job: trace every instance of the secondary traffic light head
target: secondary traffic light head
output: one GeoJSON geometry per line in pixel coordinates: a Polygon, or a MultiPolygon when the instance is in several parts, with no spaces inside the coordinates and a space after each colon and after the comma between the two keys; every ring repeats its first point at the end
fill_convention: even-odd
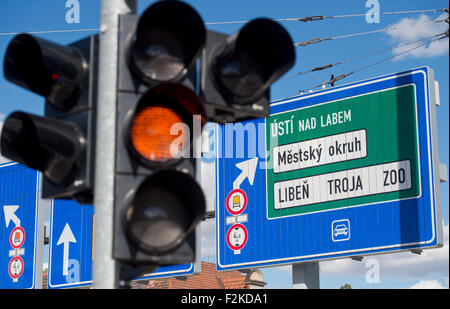
{"type": "Polygon", "coordinates": [[[23,112],[14,112],[5,121],[0,139],[2,155],[29,167],[41,171],[44,175],[42,191],[42,198],[73,198],[82,203],[91,203],[93,198],[93,173],[95,126],[95,107],[96,85],[93,81],[96,73],[96,63],[97,37],[89,37],[69,45],[65,46],[26,34],[18,34],[9,44],[5,55],[3,67],[5,78],[11,82],[44,97],[46,101],[44,117],[33,115],[23,112]]]}
{"type": "Polygon", "coordinates": [[[60,185],[67,186],[72,182],[80,165],[85,147],[86,141],[79,127],[72,123],[50,118],[46,118],[29,114],[22,112],[15,112],[6,119],[2,132],[1,143],[2,155],[24,165],[42,172],[48,181],[55,185],[60,185]]]}
{"type": "Polygon", "coordinates": [[[74,105],[79,98],[87,80],[88,65],[82,53],[79,49],[68,46],[64,46],[39,38],[26,34],[19,34],[11,41],[6,52],[4,63],[4,74],[7,80],[44,97],[55,107],[61,109],[68,109],[74,105]]]}
{"type": "Polygon", "coordinates": [[[270,86],[295,64],[294,45],[287,31],[278,23],[269,19],[261,18],[250,21],[239,31],[233,35],[229,36],[212,31],[208,31],[207,45],[202,56],[201,94],[205,101],[208,118],[213,121],[222,122],[231,122],[244,120],[257,117],[268,117],[270,99],[269,94],[270,86]]]}

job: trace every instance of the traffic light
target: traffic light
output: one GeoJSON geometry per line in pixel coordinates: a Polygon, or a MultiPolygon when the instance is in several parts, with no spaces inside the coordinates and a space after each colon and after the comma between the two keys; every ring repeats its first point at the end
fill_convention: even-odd
{"type": "Polygon", "coordinates": [[[269,86],[289,69],[295,62],[294,45],[289,35],[280,24],[268,19],[257,19],[248,23],[236,34],[232,36],[206,30],[203,20],[193,8],[182,2],[173,0],[155,2],[140,15],[128,14],[119,16],[118,77],[116,131],[113,258],[134,271],[122,276],[125,280],[144,272],[149,272],[157,266],[192,262],[195,258],[196,246],[195,228],[205,213],[205,198],[196,176],[200,167],[197,162],[200,156],[195,146],[201,135],[201,130],[207,120],[218,122],[232,122],[269,115],[269,86]]]}
{"type": "Polygon", "coordinates": [[[208,120],[221,123],[232,122],[265,117],[269,116],[270,94],[270,86],[294,65],[295,61],[294,45],[288,32],[278,23],[272,20],[264,18],[258,18],[247,23],[236,33],[230,36],[214,31],[207,31],[207,42],[201,58],[201,95],[204,100],[208,120]]]}
{"type": "Polygon", "coordinates": [[[14,112],[5,120],[1,135],[1,154],[6,157],[43,173],[42,197],[75,199],[81,203],[92,203],[94,178],[93,171],[95,128],[95,109],[96,87],[94,82],[96,75],[98,37],[94,36],[83,39],[67,46],[62,45],[24,33],[14,37],[8,46],[4,60],[4,75],[7,80],[45,98],[45,113],[43,117],[19,111],[14,112]]]}
{"type": "Polygon", "coordinates": [[[196,243],[195,228],[205,214],[205,197],[199,184],[196,180],[197,162],[194,145],[201,134],[201,129],[207,121],[202,101],[196,92],[196,64],[205,43],[206,33],[203,21],[195,10],[183,2],[167,0],[154,3],[140,17],[132,14],[121,15],[119,19],[118,76],[116,135],[113,257],[127,268],[138,269],[133,275],[122,274],[122,278],[129,279],[141,272],[147,273],[159,265],[183,264],[194,261],[196,243]]]}

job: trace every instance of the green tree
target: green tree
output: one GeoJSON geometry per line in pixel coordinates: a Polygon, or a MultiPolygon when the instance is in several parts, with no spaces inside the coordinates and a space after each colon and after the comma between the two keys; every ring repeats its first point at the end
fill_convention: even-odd
{"type": "Polygon", "coordinates": [[[352,289],[351,285],[347,283],[344,284],[344,285],[339,288],[341,289],[352,289]]]}

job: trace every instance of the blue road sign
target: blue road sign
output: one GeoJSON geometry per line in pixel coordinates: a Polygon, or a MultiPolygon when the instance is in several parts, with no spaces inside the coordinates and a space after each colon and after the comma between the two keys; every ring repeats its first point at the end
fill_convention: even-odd
{"type": "MultiPolygon", "coordinates": [[[[38,238],[37,227],[38,229],[39,181],[39,173],[33,170],[16,163],[6,163],[0,165],[0,233],[1,237],[0,244],[0,289],[26,289],[35,288],[36,274],[36,267],[43,267],[37,264],[38,238]]],[[[43,247],[43,243],[38,245],[43,247]]]]}
{"type": "MultiPolygon", "coordinates": [[[[71,200],[52,200],[50,219],[50,238],[48,280],[48,288],[52,289],[71,288],[92,285],[92,269],[94,236],[94,207],[91,205],[81,205],[71,200]]],[[[136,279],[137,280],[153,279],[166,277],[191,275],[200,271],[195,263],[184,264],[159,267],[155,272],[136,279]]]]}
{"type": "Polygon", "coordinates": [[[48,288],[71,288],[89,285],[92,283],[92,272],[94,212],[94,207],[90,205],[81,205],[71,200],[59,200],[52,200],[51,206],[50,223],[49,264],[48,273],[48,288]]]}
{"type": "Polygon", "coordinates": [[[217,125],[216,130],[216,229],[217,270],[223,270],[268,266],[415,249],[440,247],[443,243],[440,199],[434,79],[432,70],[425,67],[315,92],[272,103],[270,117],[235,124],[217,125]]]}
{"type": "Polygon", "coordinates": [[[186,276],[195,274],[200,272],[199,266],[195,263],[186,263],[188,264],[173,265],[161,266],[152,273],[143,276],[143,277],[136,279],[136,281],[151,279],[155,279],[169,277],[182,276],[186,276]]]}

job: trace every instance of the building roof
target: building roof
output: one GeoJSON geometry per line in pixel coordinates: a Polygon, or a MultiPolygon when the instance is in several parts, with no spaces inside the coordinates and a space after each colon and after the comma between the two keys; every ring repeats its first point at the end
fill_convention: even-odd
{"type": "MultiPolygon", "coordinates": [[[[214,263],[201,262],[201,273],[196,275],[147,280],[137,281],[133,281],[131,285],[131,289],[246,289],[256,287],[263,288],[266,284],[263,280],[262,274],[257,270],[250,272],[246,275],[238,271],[228,271],[218,272],[214,263]]],[[[44,271],[43,276],[43,288],[47,288],[47,271],[44,271]]]]}
{"type": "Polygon", "coordinates": [[[233,271],[217,272],[215,264],[205,262],[201,262],[201,273],[199,274],[189,276],[149,280],[147,286],[148,288],[157,289],[242,289],[246,288],[246,281],[245,283],[246,276],[238,271],[233,271]]]}

